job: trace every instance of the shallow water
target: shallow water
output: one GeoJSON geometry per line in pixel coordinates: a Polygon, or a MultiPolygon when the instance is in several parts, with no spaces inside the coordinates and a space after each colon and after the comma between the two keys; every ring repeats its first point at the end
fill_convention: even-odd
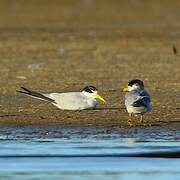
{"type": "Polygon", "coordinates": [[[0,128],[0,179],[69,179],[76,179],[80,180],[93,179],[130,179],[134,178],[139,179],[180,179],[180,131],[173,129],[147,128],[115,129],[75,128],[51,128],[0,128]]]}

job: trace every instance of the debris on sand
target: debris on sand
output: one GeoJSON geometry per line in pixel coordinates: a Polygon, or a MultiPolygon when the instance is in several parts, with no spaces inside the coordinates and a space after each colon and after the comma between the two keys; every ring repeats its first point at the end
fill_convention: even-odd
{"type": "Polygon", "coordinates": [[[179,53],[178,52],[177,49],[175,45],[173,45],[172,49],[173,47],[173,52],[175,55],[179,53]]]}

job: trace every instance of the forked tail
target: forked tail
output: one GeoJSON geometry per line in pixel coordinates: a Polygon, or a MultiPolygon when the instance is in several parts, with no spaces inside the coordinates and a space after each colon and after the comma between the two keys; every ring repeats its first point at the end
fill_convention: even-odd
{"type": "Polygon", "coordinates": [[[44,95],[40,93],[33,91],[30,90],[26,88],[22,87],[20,88],[24,90],[25,91],[17,90],[17,92],[27,95],[28,96],[30,96],[41,100],[48,101],[54,103],[55,103],[55,100],[51,99],[52,98],[47,97],[44,95]]]}

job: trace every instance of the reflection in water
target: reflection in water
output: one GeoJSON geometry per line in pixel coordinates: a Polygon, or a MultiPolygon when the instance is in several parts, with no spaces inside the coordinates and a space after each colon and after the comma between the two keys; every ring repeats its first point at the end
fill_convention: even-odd
{"type": "Polygon", "coordinates": [[[177,179],[180,175],[180,146],[180,132],[175,130],[154,128],[108,129],[84,128],[57,128],[1,128],[0,133],[0,145],[1,149],[0,154],[0,177],[6,179],[21,179],[25,177],[28,179],[80,179],[96,179],[100,178],[113,179],[121,178],[125,179],[138,178],[142,179],[159,178],[165,179],[163,178],[177,179]]]}

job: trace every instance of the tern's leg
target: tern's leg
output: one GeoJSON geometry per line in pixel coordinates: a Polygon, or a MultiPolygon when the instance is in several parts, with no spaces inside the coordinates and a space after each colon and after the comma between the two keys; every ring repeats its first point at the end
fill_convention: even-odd
{"type": "Polygon", "coordinates": [[[132,124],[133,118],[133,117],[132,113],[129,113],[128,124],[130,126],[134,125],[132,124]]]}
{"type": "Polygon", "coordinates": [[[140,122],[142,125],[146,125],[144,123],[144,116],[145,115],[141,114],[140,118],[140,122]]]}

